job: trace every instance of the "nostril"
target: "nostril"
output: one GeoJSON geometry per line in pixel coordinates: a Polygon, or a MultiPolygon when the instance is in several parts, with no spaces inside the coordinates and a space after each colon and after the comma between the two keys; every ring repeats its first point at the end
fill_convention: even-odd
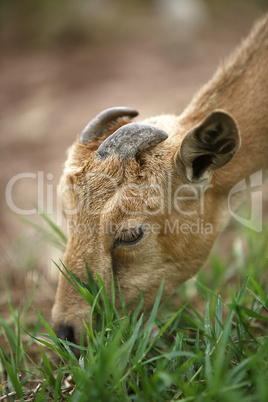
{"type": "Polygon", "coordinates": [[[60,324],[58,331],[56,331],[57,336],[59,339],[66,340],[73,343],[76,343],[73,326],[69,324],[62,324],[61,326],[60,324]]]}
{"type": "MultiPolygon", "coordinates": [[[[59,325],[58,330],[56,330],[56,334],[59,339],[66,340],[72,343],[77,345],[76,339],[74,333],[74,328],[72,325],[68,324],[63,324],[59,325]]],[[[71,351],[75,356],[77,358],[79,358],[80,354],[80,353],[79,349],[74,346],[72,346],[70,345],[69,347],[71,351]]]]}

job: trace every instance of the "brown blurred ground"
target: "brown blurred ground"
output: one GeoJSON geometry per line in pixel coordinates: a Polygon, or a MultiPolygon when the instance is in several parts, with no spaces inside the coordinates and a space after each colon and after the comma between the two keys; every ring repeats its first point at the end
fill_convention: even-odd
{"type": "MultiPolygon", "coordinates": [[[[54,298],[58,273],[50,260],[60,258],[61,253],[47,246],[36,234],[34,230],[18,222],[6,202],[5,191],[8,183],[15,174],[44,172],[44,209],[47,209],[46,199],[49,185],[53,185],[52,194],[56,204],[56,186],[60,177],[68,146],[72,144],[76,136],[94,115],[108,107],[122,105],[130,106],[140,111],[140,118],[161,113],[180,113],[200,86],[209,79],[217,66],[248,32],[254,20],[264,13],[265,4],[243,2],[237,3],[228,2],[219,10],[207,8],[203,17],[189,30],[161,17],[161,13],[152,4],[143,8],[140,1],[140,7],[119,11],[110,6],[103,14],[112,13],[106,32],[97,31],[90,39],[70,34],[67,41],[58,35],[53,43],[53,32],[48,34],[48,40],[35,41],[28,32],[26,36],[16,34],[7,29],[1,41],[0,88],[0,187],[1,191],[0,242],[0,314],[7,315],[7,294],[4,290],[2,275],[5,279],[14,305],[23,305],[36,283],[40,283],[32,304],[39,310],[43,309],[48,319],[54,298]]],[[[12,194],[14,203],[20,208],[29,209],[38,203],[37,194],[37,180],[29,178],[18,181],[14,186],[12,194]]],[[[40,222],[37,216],[33,215],[27,218],[40,222]]],[[[97,17],[101,22],[104,17],[99,13],[97,17]]],[[[65,25],[65,36],[69,32],[65,25]]]]}

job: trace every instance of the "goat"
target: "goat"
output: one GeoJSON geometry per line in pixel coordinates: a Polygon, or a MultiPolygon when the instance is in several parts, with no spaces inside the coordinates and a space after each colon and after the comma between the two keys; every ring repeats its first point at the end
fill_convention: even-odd
{"type": "MultiPolygon", "coordinates": [[[[207,84],[203,86],[180,116],[166,115],[149,118],[141,122],[132,122],[138,114],[134,109],[125,107],[111,108],[100,113],[85,128],[70,150],[60,182],[63,213],[67,216],[69,236],[64,258],[64,265],[79,278],[86,277],[85,261],[93,276],[97,273],[104,279],[109,293],[112,269],[115,278],[119,280],[126,305],[139,298],[139,289],[144,293],[144,309],[150,310],[161,282],[165,277],[163,297],[169,296],[186,280],[196,274],[206,260],[217,235],[227,223],[230,215],[228,208],[228,195],[233,186],[257,171],[266,171],[268,163],[268,14],[254,26],[249,35],[207,84]]],[[[64,276],[60,275],[52,317],[54,328],[59,337],[75,342],[80,338],[83,319],[87,319],[90,308],[64,276]]],[[[241,202],[239,195],[235,201],[236,206],[241,202]]]]}

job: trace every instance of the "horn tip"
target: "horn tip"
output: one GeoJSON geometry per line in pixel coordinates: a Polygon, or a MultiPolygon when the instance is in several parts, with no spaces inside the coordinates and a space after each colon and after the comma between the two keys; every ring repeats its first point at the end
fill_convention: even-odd
{"type": "Polygon", "coordinates": [[[82,144],[87,142],[95,138],[103,135],[106,126],[112,122],[116,122],[120,118],[129,117],[130,119],[134,118],[140,114],[136,110],[129,107],[120,106],[118,107],[113,107],[106,109],[101,112],[92,120],[88,124],[83,130],[80,135],[79,143],[82,144]]]}

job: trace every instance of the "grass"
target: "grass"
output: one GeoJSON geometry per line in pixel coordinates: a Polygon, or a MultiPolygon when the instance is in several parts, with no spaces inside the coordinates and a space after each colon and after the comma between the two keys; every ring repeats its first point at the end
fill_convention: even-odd
{"type": "MultiPolygon", "coordinates": [[[[36,321],[30,330],[23,326],[23,318],[31,302],[19,313],[9,301],[10,318],[6,321],[0,316],[0,336],[5,340],[0,348],[0,400],[51,401],[158,401],[227,401],[266,402],[268,398],[268,308],[267,259],[268,255],[267,238],[267,229],[257,235],[247,230],[241,234],[240,226],[239,235],[234,241],[232,252],[222,260],[216,248],[210,259],[209,266],[200,271],[196,279],[186,283],[178,291],[177,300],[179,308],[160,304],[163,282],[160,288],[151,315],[140,314],[143,299],[132,315],[128,314],[121,294],[121,311],[116,310],[113,299],[109,302],[105,289],[105,285],[100,277],[94,282],[89,274],[88,283],[84,283],[74,276],[69,277],[72,283],[92,307],[90,316],[85,325],[87,344],[81,338],[80,358],[75,357],[73,346],[70,342],[59,340],[38,311],[36,321]],[[39,342],[40,353],[37,361],[31,358],[31,348],[39,342]],[[93,330],[92,320],[96,320],[97,324],[93,330]]],[[[46,216],[49,229],[53,234],[52,241],[61,248],[66,239],[46,216]]],[[[48,232],[41,232],[47,238],[48,232]]]]}

